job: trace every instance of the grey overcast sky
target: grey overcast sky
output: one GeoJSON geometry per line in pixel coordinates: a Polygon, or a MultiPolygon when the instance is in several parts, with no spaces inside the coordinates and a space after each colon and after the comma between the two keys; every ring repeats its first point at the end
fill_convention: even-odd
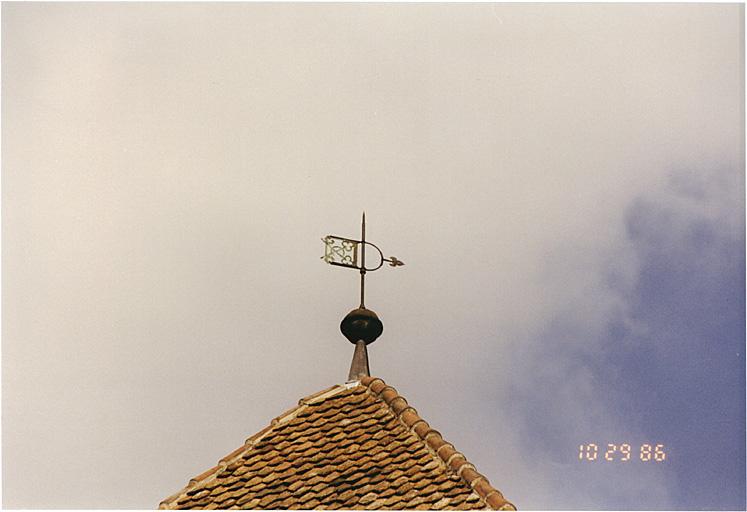
{"type": "Polygon", "coordinates": [[[345,380],[353,348],[338,332],[339,320],[357,304],[357,274],[322,263],[322,235],[357,236],[361,210],[367,210],[369,239],[407,264],[370,275],[366,302],[384,321],[384,334],[370,349],[372,372],[392,385],[520,509],[733,509],[745,506],[744,7],[739,4],[480,4],[2,3],[2,420],[3,506],[7,508],[152,508],[303,397],[345,380]],[[642,444],[663,445],[667,460],[642,462],[639,451],[642,444]],[[607,444],[632,446],[632,460],[603,460],[607,444]],[[579,445],[602,447],[596,461],[579,460],[579,445]]]}

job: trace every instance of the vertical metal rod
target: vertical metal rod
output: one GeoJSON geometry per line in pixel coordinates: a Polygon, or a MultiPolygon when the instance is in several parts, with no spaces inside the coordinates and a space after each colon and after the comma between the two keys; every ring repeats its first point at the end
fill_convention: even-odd
{"type": "Polygon", "coordinates": [[[360,304],[360,308],[365,308],[364,301],[365,279],[365,238],[365,210],[362,215],[362,224],[361,231],[362,229],[361,240],[362,241],[361,248],[361,271],[360,269],[361,278],[360,295],[361,293],[360,304]]]}

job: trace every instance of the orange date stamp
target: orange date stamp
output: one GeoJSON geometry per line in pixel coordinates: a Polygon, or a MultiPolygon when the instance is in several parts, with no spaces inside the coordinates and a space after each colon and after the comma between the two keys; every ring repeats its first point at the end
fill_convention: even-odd
{"type": "Polygon", "coordinates": [[[578,456],[579,461],[595,462],[596,460],[610,462],[628,462],[632,460],[639,460],[642,462],[664,462],[667,458],[664,444],[643,444],[639,446],[632,446],[631,444],[625,443],[618,445],[610,443],[606,445],[606,449],[602,452],[603,448],[594,443],[580,444],[578,456]]]}

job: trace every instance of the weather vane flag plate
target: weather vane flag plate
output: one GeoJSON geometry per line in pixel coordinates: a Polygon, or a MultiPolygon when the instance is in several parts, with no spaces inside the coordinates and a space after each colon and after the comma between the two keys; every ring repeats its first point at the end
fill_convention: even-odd
{"type": "Polygon", "coordinates": [[[325,252],[322,258],[325,262],[330,264],[352,268],[361,269],[358,265],[359,258],[358,257],[359,249],[363,244],[359,241],[353,240],[332,235],[321,238],[325,245],[325,252]]]}

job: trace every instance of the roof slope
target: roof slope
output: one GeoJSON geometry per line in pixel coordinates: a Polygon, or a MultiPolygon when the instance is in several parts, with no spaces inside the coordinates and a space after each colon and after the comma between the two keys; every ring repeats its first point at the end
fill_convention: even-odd
{"type": "Polygon", "coordinates": [[[280,509],[483,509],[516,510],[468,461],[427,424],[396,390],[377,378],[363,377],[360,381],[333,387],[299,401],[299,406],[274,419],[268,427],[246,440],[244,445],[222,459],[218,465],[192,479],[186,487],[160,504],[161,509],[205,508],[280,509]]]}

